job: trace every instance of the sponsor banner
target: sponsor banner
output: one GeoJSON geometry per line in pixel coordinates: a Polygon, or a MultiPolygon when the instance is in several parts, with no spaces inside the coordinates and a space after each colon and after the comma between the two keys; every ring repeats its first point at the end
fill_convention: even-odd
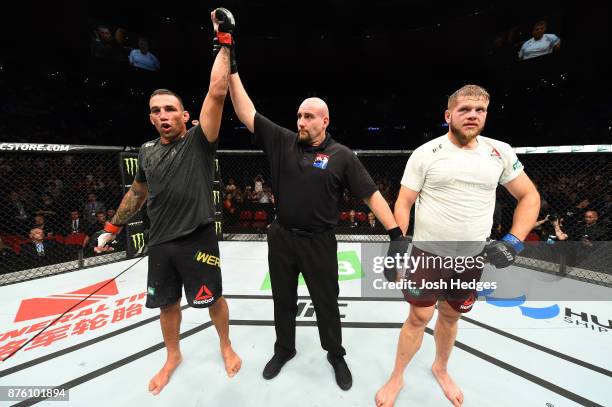
{"type": "MultiPolygon", "coordinates": [[[[146,205],[131,218],[129,223],[124,228],[126,236],[126,252],[128,258],[132,258],[143,248],[146,243],[145,232],[147,222],[145,222],[146,218],[146,205]]],[[[119,162],[122,180],[124,187],[124,194],[128,191],[134,180],[138,167],[138,153],[132,152],[123,152],[119,154],[119,162]]]]}
{"type": "Polygon", "coordinates": [[[612,144],[603,144],[601,145],[579,145],[557,146],[524,147],[518,147],[514,148],[515,154],[539,154],[562,153],[589,153],[612,152],[612,144]]]}
{"type": "Polygon", "coordinates": [[[7,152],[33,152],[56,153],[88,151],[123,151],[124,147],[108,146],[98,146],[78,145],[58,144],[36,143],[22,143],[0,142],[0,151],[7,152]]]}
{"type": "Polygon", "coordinates": [[[219,162],[218,158],[214,158],[214,169],[213,192],[212,200],[213,202],[213,208],[215,208],[215,214],[214,218],[215,222],[215,230],[217,237],[219,241],[223,239],[223,212],[222,203],[223,195],[221,191],[221,179],[219,162]]]}

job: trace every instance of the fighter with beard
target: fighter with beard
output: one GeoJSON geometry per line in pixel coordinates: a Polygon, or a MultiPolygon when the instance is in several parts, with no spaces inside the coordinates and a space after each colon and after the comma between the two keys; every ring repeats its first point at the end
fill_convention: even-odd
{"type": "MultiPolygon", "coordinates": [[[[499,269],[511,265],[523,246],[522,242],[534,225],[539,211],[540,198],[535,186],[523,170],[523,166],[510,146],[506,143],[479,135],[485,126],[490,96],[486,90],[477,85],[466,85],[449,96],[445,119],[449,126],[448,133],[426,143],[415,150],[408,160],[395,206],[394,216],[403,233],[407,232],[411,207],[416,203],[412,256],[445,256],[444,250],[464,245],[472,250],[471,255],[484,254],[489,262],[499,269]],[[491,232],[497,184],[503,185],[518,201],[510,231],[500,241],[486,242],[491,232]]],[[[462,313],[468,312],[473,306],[477,295],[474,290],[454,288],[425,290],[407,289],[402,293],[410,305],[409,314],[401,329],[394,368],[388,382],[376,393],[376,406],[392,406],[403,385],[404,370],[421,345],[425,328],[433,316],[437,303],[438,313],[434,334],[436,354],[431,370],[447,398],[455,407],[463,404],[463,394],[447,372],[448,361],[456,338],[458,321],[462,313]]],[[[416,282],[416,287],[421,287],[421,281],[437,280],[441,277],[447,280],[479,280],[483,269],[476,266],[459,273],[449,268],[422,266],[406,274],[405,278],[416,282]]]]}

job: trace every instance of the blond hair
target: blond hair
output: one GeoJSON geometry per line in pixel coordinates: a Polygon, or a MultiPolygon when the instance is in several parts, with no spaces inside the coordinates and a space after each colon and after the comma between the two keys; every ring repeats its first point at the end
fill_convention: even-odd
{"type": "Polygon", "coordinates": [[[477,85],[469,84],[462,87],[449,96],[447,106],[449,110],[455,105],[459,97],[466,97],[480,99],[490,100],[490,96],[488,92],[482,87],[477,85]]]}

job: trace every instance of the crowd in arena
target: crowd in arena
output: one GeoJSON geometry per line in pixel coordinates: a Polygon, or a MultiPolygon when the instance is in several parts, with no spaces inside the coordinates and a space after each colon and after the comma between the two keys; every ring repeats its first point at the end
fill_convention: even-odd
{"type": "MultiPolygon", "coordinates": [[[[89,237],[103,227],[104,223],[112,217],[123,193],[115,159],[91,154],[63,155],[19,155],[18,159],[0,158],[0,248],[3,272],[76,259],[81,249],[86,257],[94,255],[89,244],[89,237]]],[[[610,192],[609,163],[593,156],[581,160],[574,157],[574,166],[582,167],[574,171],[547,170],[548,166],[538,166],[539,161],[525,156],[526,168],[539,189],[542,199],[540,218],[526,240],[532,242],[547,242],[550,246],[566,241],[582,242],[585,246],[583,253],[588,253],[594,241],[609,241],[612,237],[612,196],[610,192]]],[[[224,177],[221,188],[224,228],[227,232],[263,233],[274,218],[274,199],[269,180],[262,174],[249,175],[247,168],[239,168],[243,176],[224,177]]],[[[364,203],[356,200],[346,190],[339,205],[338,234],[383,235],[385,230],[364,203]]],[[[384,197],[392,209],[398,192],[401,173],[388,167],[393,160],[387,159],[384,163],[362,158],[384,197]]],[[[499,187],[491,237],[498,238],[506,233],[512,221],[514,201],[503,189],[499,187]]],[[[546,160],[561,165],[562,157],[555,158],[549,155],[546,160]]],[[[399,167],[406,157],[397,157],[399,167]]]]}

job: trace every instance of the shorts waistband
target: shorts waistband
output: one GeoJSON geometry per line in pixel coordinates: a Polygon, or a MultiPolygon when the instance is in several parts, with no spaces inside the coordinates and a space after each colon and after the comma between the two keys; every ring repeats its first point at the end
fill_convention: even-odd
{"type": "Polygon", "coordinates": [[[318,234],[330,231],[332,229],[331,227],[327,228],[306,229],[298,228],[294,228],[286,227],[276,220],[276,221],[280,227],[296,235],[304,237],[313,237],[318,234]]]}

